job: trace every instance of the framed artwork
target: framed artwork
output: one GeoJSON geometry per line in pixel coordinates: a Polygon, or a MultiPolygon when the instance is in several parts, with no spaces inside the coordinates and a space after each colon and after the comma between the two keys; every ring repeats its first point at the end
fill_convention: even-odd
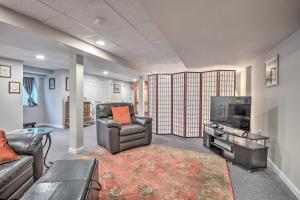
{"type": "Polygon", "coordinates": [[[20,82],[17,82],[9,81],[9,93],[12,94],[20,94],[20,82]]]}
{"type": "Polygon", "coordinates": [[[114,84],[114,93],[120,93],[120,85],[118,84],[114,84]]]}
{"type": "Polygon", "coordinates": [[[69,77],[66,77],[66,91],[70,91],[69,82],[69,77]]]}
{"type": "Polygon", "coordinates": [[[0,77],[9,78],[11,78],[11,66],[1,65],[0,66],[0,77]]]}
{"type": "Polygon", "coordinates": [[[54,90],[55,88],[55,78],[49,78],[49,90],[54,90]]]}
{"type": "Polygon", "coordinates": [[[265,85],[266,87],[275,86],[279,85],[279,55],[277,55],[275,56],[269,60],[265,62],[265,85]]]}

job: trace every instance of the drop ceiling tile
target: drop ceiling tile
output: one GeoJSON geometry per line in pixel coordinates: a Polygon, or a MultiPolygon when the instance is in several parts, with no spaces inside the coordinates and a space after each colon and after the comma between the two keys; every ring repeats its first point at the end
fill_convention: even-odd
{"type": "Polygon", "coordinates": [[[0,0],[0,4],[13,10],[20,13],[35,19],[42,21],[46,20],[59,14],[57,12],[46,5],[38,1],[34,0],[0,0]]]}
{"type": "Polygon", "coordinates": [[[92,35],[96,34],[95,32],[89,29],[66,16],[63,15],[59,15],[46,21],[44,23],[50,26],[69,34],[74,36],[78,38],[86,37],[92,35]]]}
{"type": "Polygon", "coordinates": [[[64,12],[71,9],[76,7],[77,6],[88,2],[92,0],[37,0],[44,3],[53,8],[62,12],[64,12]]]}
{"type": "Polygon", "coordinates": [[[159,53],[155,52],[156,53],[144,54],[145,55],[140,54],[136,54],[125,57],[128,61],[145,66],[158,64],[159,63],[169,63],[169,61],[161,55],[159,53]]]}
{"type": "Polygon", "coordinates": [[[107,2],[111,5],[124,17],[131,23],[134,24],[140,23],[145,21],[149,21],[150,19],[148,15],[144,9],[141,5],[137,0],[106,0],[106,2],[107,2]]]}
{"type": "Polygon", "coordinates": [[[153,41],[151,40],[156,40],[164,38],[164,36],[163,35],[152,21],[146,21],[148,22],[143,22],[135,25],[135,26],[147,39],[153,41]]]}
{"type": "Polygon", "coordinates": [[[151,41],[151,42],[155,48],[159,50],[160,52],[165,53],[174,52],[175,56],[176,54],[176,53],[173,49],[169,42],[165,39],[158,39],[160,40],[151,41]]]}
{"type": "Polygon", "coordinates": [[[114,43],[100,35],[95,35],[90,37],[86,37],[82,39],[92,45],[97,46],[97,47],[112,53],[116,55],[121,57],[130,55],[132,53],[120,47],[114,43]],[[105,41],[106,44],[103,46],[97,45],[97,43],[95,43],[99,40],[105,41]]]}
{"type": "Polygon", "coordinates": [[[129,26],[129,25],[123,18],[104,2],[101,0],[93,0],[93,1],[83,4],[80,5],[66,12],[66,16],[67,15],[81,23],[89,27],[99,33],[106,31],[117,29],[124,27],[129,26]],[[99,17],[104,19],[104,23],[99,26],[94,24],[95,17],[99,17]]]}
{"type": "Polygon", "coordinates": [[[120,29],[102,33],[102,35],[110,40],[119,46],[133,53],[150,52],[154,52],[155,50],[149,42],[137,31],[132,27],[128,27],[120,29]]]}

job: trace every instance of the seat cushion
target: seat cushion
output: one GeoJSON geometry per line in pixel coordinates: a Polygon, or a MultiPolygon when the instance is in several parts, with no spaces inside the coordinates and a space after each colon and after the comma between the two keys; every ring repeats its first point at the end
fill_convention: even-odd
{"type": "Polygon", "coordinates": [[[33,176],[33,170],[32,168],[33,158],[32,156],[28,156],[22,155],[19,160],[0,165],[0,200],[5,194],[5,196],[9,196],[14,192],[33,176]]]}
{"type": "Polygon", "coordinates": [[[122,136],[134,134],[143,132],[147,129],[146,128],[140,125],[136,124],[130,124],[128,125],[123,125],[120,131],[120,135],[122,136]]]}
{"type": "Polygon", "coordinates": [[[140,132],[142,133],[137,133],[129,135],[123,136],[120,137],[120,143],[123,143],[135,140],[144,138],[146,137],[146,133],[144,132],[140,132]]]}

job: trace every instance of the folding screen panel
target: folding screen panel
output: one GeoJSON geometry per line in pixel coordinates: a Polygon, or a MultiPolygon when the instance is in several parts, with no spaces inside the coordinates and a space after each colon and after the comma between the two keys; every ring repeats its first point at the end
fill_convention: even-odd
{"type": "Polygon", "coordinates": [[[193,72],[190,72],[186,73],[186,131],[185,136],[188,137],[200,137],[201,127],[201,77],[201,73],[193,72]]]}
{"type": "Polygon", "coordinates": [[[153,119],[152,124],[152,131],[153,133],[157,133],[157,129],[156,131],[157,125],[157,116],[156,118],[157,112],[157,79],[158,75],[149,75],[148,78],[148,89],[149,87],[148,94],[148,100],[149,116],[153,119]]]}
{"type": "Polygon", "coordinates": [[[176,73],[178,74],[173,74],[173,84],[172,82],[173,90],[173,99],[172,97],[173,105],[173,130],[173,134],[179,136],[184,137],[185,135],[184,130],[185,132],[185,125],[184,127],[185,121],[185,106],[184,102],[185,90],[184,85],[185,77],[185,73],[176,73]]]}
{"type": "Polygon", "coordinates": [[[157,115],[157,134],[171,134],[171,111],[172,113],[171,106],[171,79],[171,75],[169,74],[159,74],[158,77],[157,84],[158,96],[157,100],[158,104],[157,103],[158,108],[157,115]]]}
{"type": "Polygon", "coordinates": [[[235,88],[236,72],[233,70],[229,70],[227,71],[219,71],[219,96],[235,96],[235,88]]]}
{"type": "Polygon", "coordinates": [[[197,72],[186,72],[171,74],[161,74],[148,76],[149,88],[148,94],[149,110],[149,115],[153,118],[152,131],[157,134],[172,134],[183,137],[202,137],[202,123],[210,123],[210,118],[211,96],[235,96],[235,71],[231,70],[217,70],[219,71],[197,72]]]}
{"type": "MultiPolygon", "coordinates": [[[[218,71],[211,71],[209,72],[203,72],[202,75],[202,124],[211,122],[210,121],[210,116],[211,100],[211,96],[215,96],[219,95],[217,94],[218,88],[217,90],[218,82],[218,71]]],[[[201,131],[201,137],[202,135],[202,129],[201,131]]]]}

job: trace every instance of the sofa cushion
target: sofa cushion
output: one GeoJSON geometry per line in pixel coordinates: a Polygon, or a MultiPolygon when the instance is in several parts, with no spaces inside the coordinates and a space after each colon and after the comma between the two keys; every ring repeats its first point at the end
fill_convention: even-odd
{"type": "Polygon", "coordinates": [[[146,133],[144,132],[140,132],[142,133],[137,133],[129,135],[121,136],[120,138],[120,142],[123,143],[135,140],[144,138],[146,137],[146,133]]]}
{"type": "Polygon", "coordinates": [[[127,125],[123,125],[121,130],[120,131],[120,135],[123,136],[139,133],[143,132],[147,129],[146,128],[140,125],[136,124],[131,124],[127,125]]]}
{"type": "Polygon", "coordinates": [[[14,191],[20,187],[33,176],[33,170],[32,168],[33,158],[32,156],[28,156],[22,155],[19,160],[0,165],[0,200],[4,195],[6,196],[10,196],[14,191]],[[7,193],[9,192],[10,194],[7,193]]]}
{"type": "Polygon", "coordinates": [[[6,163],[20,159],[20,158],[11,148],[8,144],[5,134],[6,133],[2,130],[0,130],[0,164],[2,164],[6,163]]]}
{"type": "Polygon", "coordinates": [[[130,115],[128,106],[123,106],[121,107],[112,107],[113,119],[117,122],[122,125],[131,124],[131,117],[130,115]]]}

